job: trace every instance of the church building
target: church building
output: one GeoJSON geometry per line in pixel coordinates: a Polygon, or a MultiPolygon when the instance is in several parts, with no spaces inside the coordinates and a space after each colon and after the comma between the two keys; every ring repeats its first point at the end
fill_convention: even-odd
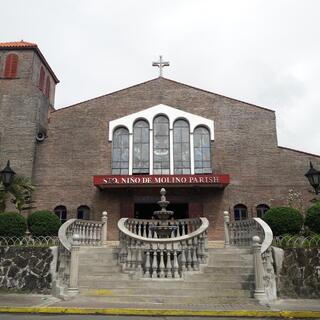
{"type": "MultiPolygon", "coordinates": [[[[165,186],[170,204],[168,209],[174,211],[176,218],[206,217],[209,221],[209,240],[223,240],[223,211],[231,212],[231,219],[242,220],[251,217],[261,217],[270,206],[287,205],[290,189],[300,193],[303,204],[307,209],[314,196],[304,175],[309,167],[309,160],[320,168],[320,156],[279,146],[277,140],[275,111],[177,82],[162,76],[127,88],[63,108],[54,108],[55,88],[59,80],[35,43],[17,42],[0,43],[0,163],[1,169],[10,159],[12,169],[17,173],[30,177],[36,188],[33,198],[37,210],[53,210],[62,221],[72,218],[100,220],[102,211],[108,211],[108,240],[118,240],[117,221],[123,217],[150,219],[158,206],[160,188],[165,186]]],[[[156,64],[161,69],[165,63],[161,60],[156,64]]]]}

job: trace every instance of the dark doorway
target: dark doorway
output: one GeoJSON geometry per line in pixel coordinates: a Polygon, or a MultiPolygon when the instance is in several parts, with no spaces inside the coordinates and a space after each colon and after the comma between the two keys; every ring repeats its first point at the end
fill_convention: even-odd
{"type": "MultiPolygon", "coordinates": [[[[134,208],[134,218],[143,219],[151,219],[154,211],[160,210],[161,209],[159,205],[155,203],[135,203],[134,208]]],[[[173,203],[168,205],[167,210],[174,211],[174,219],[184,219],[189,218],[188,207],[188,203],[173,203]]]]}

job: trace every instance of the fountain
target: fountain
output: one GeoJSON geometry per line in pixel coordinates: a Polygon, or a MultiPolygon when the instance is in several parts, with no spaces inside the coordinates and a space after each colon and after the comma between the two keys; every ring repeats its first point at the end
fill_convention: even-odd
{"type": "Polygon", "coordinates": [[[170,225],[170,221],[169,219],[173,216],[174,212],[166,210],[166,208],[170,202],[166,200],[166,190],[162,187],[160,191],[161,196],[161,200],[157,202],[158,204],[161,208],[162,209],[158,211],[154,211],[153,216],[157,218],[159,220],[159,224],[157,225],[152,226],[151,229],[157,234],[158,238],[170,238],[171,234],[179,227],[172,225],[170,225]]]}

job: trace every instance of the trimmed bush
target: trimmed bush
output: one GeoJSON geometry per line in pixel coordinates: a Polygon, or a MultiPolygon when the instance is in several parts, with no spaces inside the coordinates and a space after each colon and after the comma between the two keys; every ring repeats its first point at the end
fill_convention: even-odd
{"type": "Polygon", "coordinates": [[[49,211],[36,211],[29,216],[27,222],[28,222],[28,226],[30,233],[34,236],[54,236],[58,234],[58,231],[61,224],[59,218],[53,213],[49,211]]]}
{"type": "Polygon", "coordinates": [[[299,233],[302,227],[303,223],[303,217],[298,210],[293,208],[287,207],[275,207],[268,210],[265,215],[263,219],[270,227],[272,229],[274,236],[280,236],[278,235],[289,234],[293,235],[299,233]]]}
{"type": "Polygon", "coordinates": [[[26,219],[20,214],[16,212],[3,212],[5,213],[0,213],[0,236],[15,236],[19,237],[24,236],[27,228],[26,219]]]}
{"type": "Polygon", "coordinates": [[[310,230],[311,231],[320,234],[320,202],[318,202],[307,210],[307,216],[306,214],[305,224],[310,230]]]}

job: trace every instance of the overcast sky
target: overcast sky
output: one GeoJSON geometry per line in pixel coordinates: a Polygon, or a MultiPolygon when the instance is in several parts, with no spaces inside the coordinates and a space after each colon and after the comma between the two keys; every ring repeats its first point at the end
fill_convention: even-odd
{"type": "Polygon", "coordinates": [[[27,0],[1,0],[0,41],[17,41],[22,40],[37,43],[60,81],[56,91],[56,108],[63,107],[158,77],[158,69],[151,66],[151,62],[157,59],[160,53],[172,64],[163,71],[165,77],[207,90],[266,107],[276,111],[279,145],[320,154],[320,1],[316,0],[207,0],[125,0],[27,0]]]}

